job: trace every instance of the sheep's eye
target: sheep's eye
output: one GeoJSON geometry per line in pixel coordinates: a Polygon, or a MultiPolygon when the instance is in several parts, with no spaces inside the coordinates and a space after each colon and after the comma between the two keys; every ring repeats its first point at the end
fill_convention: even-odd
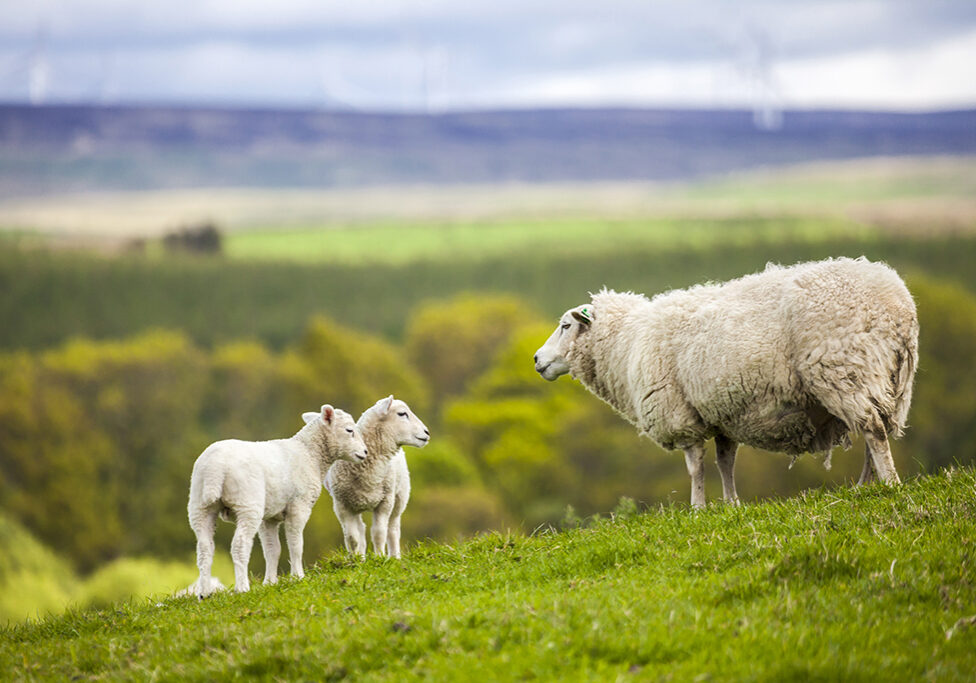
{"type": "Polygon", "coordinates": [[[562,323],[561,329],[565,330],[570,328],[572,324],[568,323],[564,323],[563,325],[562,323]]]}
{"type": "Polygon", "coordinates": [[[353,430],[348,428],[346,430],[347,433],[352,434],[353,434],[353,430]]]}
{"type": "Polygon", "coordinates": [[[406,417],[407,415],[407,413],[405,412],[398,412],[397,414],[402,417],[406,417]]]}

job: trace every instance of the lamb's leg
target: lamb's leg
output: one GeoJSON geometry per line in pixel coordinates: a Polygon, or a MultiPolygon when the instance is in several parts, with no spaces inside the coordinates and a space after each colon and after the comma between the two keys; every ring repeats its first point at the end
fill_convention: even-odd
{"type": "Polygon", "coordinates": [[[288,547],[290,568],[293,576],[300,578],[304,578],[303,561],[303,531],[311,512],[311,506],[301,505],[287,511],[284,523],[286,543],[288,547]]]}
{"type": "Polygon", "coordinates": [[[261,541],[263,554],[265,559],[266,567],[264,582],[266,584],[274,584],[277,580],[277,571],[280,557],[281,547],[279,535],[279,522],[265,520],[261,525],[259,529],[259,534],[261,541]]]}
{"type": "Polygon", "coordinates": [[[716,461],[721,476],[723,488],[723,497],[726,502],[737,506],[739,502],[736,490],[734,476],[734,467],[738,443],[718,434],[715,438],[716,452],[716,461]]]}
{"type": "Polygon", "coordinates": [[[382,504],[374,510],[373,515],[371,533],[371,538],[375,554],[382,557],[386,557],[388,553],[388,527],[392,504],[382,504]]]}
{"type": "Polygon", "coordinates": [[[895,468],[885,430],[878,419],[877,424],[866,430],[864,434],[866,449],[866,453],[869,453],[874,467],[875,472],[882,482],[888,485],[899,484],[900,479],[895,468]]]}
{"type": "Polygon", "coordinates": [[[694,508],[705,508],[704,471],[704,447],[702,443],[698,443],[684,450],[686,464],[691,480],[691,506],[694,508]]]}
{"type": "Polygon", "coordinates": [[[866,445],[865,452],[864,465],[858,481],[858,485],[866,485],[874,482],[877,478],[872,463],[872,458],[870,449],[866,445]]]}
{"type": "Polygon", "coordinates": [[[353,554],[357,554],[361,557],[365,557],[366,547],[366,535],[365,524],[362,519],[360,514],[350,511],[335,501],[334,508],[336,514],[342,528],[344,544],[347,551],[353,554]]]}
{"type": "Polygon", "coordinates": [[[390,518],[388,529],[388,543],[387,548],[388,556],[397,559],[401,558],[400,549],[400,514],[390,518]]]}
{"type": "Polygon", "coordinates": [[[361,558],[365,558],[367,547],[367,542],[366,525],[362,518],[361,514],[355,514],[350,521],[350,525],[352,552],[359,555],[361,558]]]}
{"type": "Polygon", "coordinates": [[[261,524],[261,516],[245,511],[236,511],[236,528],[231,545],[231,556],[234,564],[235,574],[235,591],[240,593],[249,591],[248,565],[255,535],[261,524]]]}
{"type": "Polygon", "coordinates": [[[199,578],[196,584],[189,589],[201,599],[207,597],[214,592],[216,584],[211,575],[212,566],[215,548],[214,537],[216,527],[217,509],[205,509],[196,511],[191,517],[190,522],[197,539],[196,553],[199,578]]]}

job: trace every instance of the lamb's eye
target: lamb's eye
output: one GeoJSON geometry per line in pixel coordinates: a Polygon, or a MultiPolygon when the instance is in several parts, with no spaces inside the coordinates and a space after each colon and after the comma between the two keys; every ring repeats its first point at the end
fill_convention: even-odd
{"type": "Polygon", "coordinates": [[[397,414],[402,417],[406,417],[407,415],[407,413],[405,412],[398,412],[397,414]]]}
{"type": "Polygon", "coordinates": [[[564,323],[563,325],[562,323],[561,329],[566,330],[570,328],[572,324],[568,323],[564,323]]]}
{"type": "Polygon", "coordinates": [[[353,434],[353,430],[349,428],[347,428],[346,431],[347,433],[352,434],[353,434]]]}

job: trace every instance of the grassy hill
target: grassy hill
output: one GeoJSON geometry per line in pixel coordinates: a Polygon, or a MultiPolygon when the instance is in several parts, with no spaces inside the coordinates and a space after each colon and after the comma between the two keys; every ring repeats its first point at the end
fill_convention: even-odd
{"type": "Polygon", "coordinates": [[[624,500],[614,515],[568,531],[486,535],[454,545],[424,544],[408,548],[403,561],[352,561],[337,553],[324,559],[301,581],[284,580],[274,587],[257,586],[247,595],[221,594],[205,601],[176,598],[77,612],[0,631],[0,669],[15,679],[228,679],[239,676],[295,680],[460,680],[773,680],[971,680],[976,654],[976,471],[958,468],[890,490],[879,486],[813,492],[796,498],[735,508],[716,505],[695,514],[680,504],[639,513],[624,500]]]}

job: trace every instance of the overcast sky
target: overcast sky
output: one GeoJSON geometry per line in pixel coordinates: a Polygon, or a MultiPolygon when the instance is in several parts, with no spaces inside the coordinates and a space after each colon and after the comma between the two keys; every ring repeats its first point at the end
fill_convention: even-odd
{"type": "Polygon", "coordinates": [[[461,109],[554,106],[671,106],[834,107],[917,110],[976,106],[976,0],[639,0],[425,0],[397,2],[393,0],[0,0],[0,101],[210,104],[434,111],[461,109]]]}

